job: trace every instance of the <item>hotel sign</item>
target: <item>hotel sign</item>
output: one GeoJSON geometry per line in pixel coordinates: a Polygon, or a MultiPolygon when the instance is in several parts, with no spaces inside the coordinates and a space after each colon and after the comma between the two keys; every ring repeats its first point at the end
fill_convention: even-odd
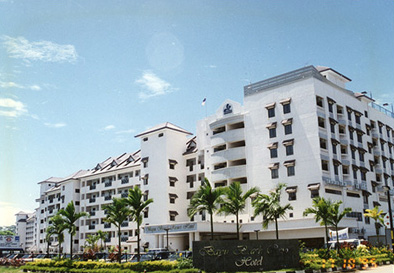
{"type": "Polygon", "coordinates": [[[10,248],[8,249],[20,248],[20,237],[18,236],[4,235],[0,235],[0,248],[5,249],[10,248]]]}
{"type": "Polygon", "coordinates": [[[183,224],[164,225],[152,226],[145,226],[144,229],[144,233],[152,234],[153,233],[165,233],[167,228],[169,231],[170,232],[187,232],[196,231],[197,229],[197,223],[187,223],[183,224]]]}
{"type": "Polygon", "coordinates": [[[208,272],[226,272],[247,271],[251,272],[276,270],[278,269],[295,268],[299,267],[299,245],[298,240],[245,240],[241,241],[193,241],[193,266],[208,272]]]}

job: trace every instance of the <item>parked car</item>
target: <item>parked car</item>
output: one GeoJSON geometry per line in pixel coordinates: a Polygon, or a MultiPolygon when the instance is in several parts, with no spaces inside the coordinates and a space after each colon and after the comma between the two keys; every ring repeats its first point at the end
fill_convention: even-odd
{"type": "MultiPolygon", "coordinates": [[[[152,254],[146,253],[147,254],[142,254],[140,255],[140,259],[141,263],[143,261],[150,261],[154,260],[154,255],[152,254]]],[[[137,255],[134,255],[130,261],[131,262],[138,262],[137,257],[137,255]]]]}

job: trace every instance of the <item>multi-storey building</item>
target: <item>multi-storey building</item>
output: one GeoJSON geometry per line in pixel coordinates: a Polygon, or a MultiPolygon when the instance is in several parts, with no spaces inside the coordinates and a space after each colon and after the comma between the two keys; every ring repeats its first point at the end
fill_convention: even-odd
{"type": "MultiPolygon", "coordinates": [[[[300,238],[311,244],[322,244],[324,240],[324,230],[311,216],[303,218],[303,211],[312,204],[312,198],[318,196],[343,201],[343,207],[350,207],[354,210],[341,222],[341,227],[348,227],[351,238],[366,237],[376,234],[373,221],[363,216],[365,209],[377,206],[388,212],[388,196],[386,189],[393,187],[394,175],[394,130],[394,114],[377,105],[367,93],[352,92],[345,88],[350,79],[330,68],[309,66],[259,82],[244,87],[244,105],[227,99],[219,108],[216,113],[198,122],[195,136],[183,129],[170,123],[161,124],[137,135],[141,142],[139,151],[109,158],[92,169],[78,172],[64,179],[54,178],[41,182],[40,206],[37,212],[37,240],[40,251],[45,249],[45,233],[50,217],[72,200],[79,211],[87,211],[92,217],[80,219],[74,244],[76,252],[82,250],[86,237],[100,230],[108,231],[107,246],[117,245],[116,228],[104,222],[105,212],[103,205],[110,203],[113,197],[126,197],[129,188],[136,186],[141,188],[146,199],[153,197],[154,201],[144,213],[144,223],[141,231],[137,231],[134,222],[127,221],[122,224],[122,241],[129,252],[135,252],[137,232],[141,232],[141,245],[146,248],[165,247],[168,239],[170,249],[190,249],[192,241],[208,238],[210,229],[209,217],[202,213],[189,220],[186,207],[206,176],[215,187],[225,186],[239,180],[244,190],[257,186],[264,194],[273,189],[279,182],[287,185],[281,197],[282,203],[289,202],[293,208],[279,224],[280,238],[300,238]]],[[[262,217],[254,217],[250,202],[240,217],[242,238],[275,238],[275,227],[270,225],[265,231],[261,227],[262,217]]],[[[235,238],[235,216],[215,215],[215,236],[222,239],[235,238]]],[[[65,252],[69,248],[66,235],[65,252]]]]}
{"type": "Polygon", "coordinates": [[[21,212],[17,213],[16,216],[16,232],[19,237],[20,245],[20,247],[26,252],[35,252],[37,248],[37,244],[36,242],[37,238],[37,234],[36,232],[37,228],[36,213],[27,213],[21,211],[21,212]]]}

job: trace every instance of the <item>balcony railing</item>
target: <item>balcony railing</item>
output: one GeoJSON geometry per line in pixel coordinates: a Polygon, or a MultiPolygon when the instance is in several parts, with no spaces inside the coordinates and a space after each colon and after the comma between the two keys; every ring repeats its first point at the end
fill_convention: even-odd
{"type": "Polygon", "coordinates": [[[89,225],[89,230],[91,230],[95,229],[95,225],[89,225]]]}
{"type": "Polygon", "coordinates": [[[96,202],[96,198],[90,198],[89,201],[89,203],[93,203],[96,202]]]}
{"type": "Polygon", "coordinates": [[[96,185],[92,185],[88,188],[91,190],[92,190],[96,189],[96,185]]]}
{"type": "Polygon", "coordinates": [[[121,225],[121,227],[128,227],[129,223],[127,222],[122,222],[121,225]]]}
{"type": "Polygon", "coordinates": [[[109,223],[104,223],[104,228],[110,228],[111,226],[111,224],[109,223]]]}
{"type": "Polygon", "coordinates": [[[112,196],[105,196],[104,199],[106,201],[111,200],[112,196]]]}
{"type": "Polygon", "coordinates": [[[95,211],[91,211],[90,213],[89,211],[90,216],[95,216],[96,214],[96,212],[95,211]]]}
{"type": "Polygon", "coordinates": [[[121,242],[126,242],[128,240],[128,236],[121,236],[121,242]]]}
{"type": "Polygon", "coordinates": [[[128,197],[128,193],[126,192],[127,193],[122,193],[121,196],[123,198],[127,198],[128,197]]]}
{"type": "Polygon", "coordinates": [[[105,187],[109,187],[112,186],[112,181],[110,182],[105,182],[105,187]]]}

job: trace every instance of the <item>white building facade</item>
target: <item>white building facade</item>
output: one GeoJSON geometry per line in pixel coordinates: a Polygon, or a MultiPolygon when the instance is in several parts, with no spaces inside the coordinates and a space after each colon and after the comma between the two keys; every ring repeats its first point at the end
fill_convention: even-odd
{"type": "MultiPolygon", "coordinates": [[[[216,187],[227,186],[238,180],[245,191],[252,187],[257,187],[266,194],[280,182],[287,185],[281,197],[282,203],[290,203],[293,207],[285,219],[279,221],[280,239],[304,239],[310,246],[324,243],[324,228],[314,221],[313,216],[303,218],[303,211],[312,205],[312,198],[318,196],[343,201],[343,207],[351,207],[353,211],[341,223],[341,227],[348,227],[352,238],[367,237],[375,234],[374,222],[363,216],[365,209],[377,206],[388,212],[387,186],[393,188],[394,174],[394,114],[377,105],[365,93],[355,93],[346,89],[346,84],[350,79],[330,68],[309,66],[244,87],[244,104],[227,100],[220,106],[215,114],[197,122],[196,135],[170,123],[163,123],[137,135],[141,142],[139,151],[109,158],[92,169],[78,172],[66,178],[51,178],[40,183],[41,189],[36,218],[37,224],[37,244],[39,251],[46,251],[45,231],[49,223],[49,218],[71,201],[75,203],[77,210],[88,212],[92,217],[80,219],[74,243],[75,251],[82,251],[86,237],[100,230],[108,232],[107,247],[117,245],[116,228],[104,222],[105,212],[103,205],[110,203],[113,197],[126,197],[129,189],[135,186],[140,187],[146,199],[153,197],[154,201],[144,213],[144,222],[140,234],[143,248],[168,247],[173,250],[189,249],[193,241],[209,238],[210,227],[209,216],[203,213],[190,220],[187,215],[187,208],[191,198],[198,189],[205,177],[216,187]]],[[[250,202],[240,217],[242,239],[271,239],[275,237],[274,225],[263,231],[260,217],[254,217],[250,202]]],[[[215,238],[220,239],[235,238],[235,216],[214,215],[215,238]]],[[[122,246],[130,253],[135,252],[137,231],[134,222],[127,221],[122,224],[122,246]]],[[[64,251],[69,252],[69,235],[65,235],[64,251]]]]}

